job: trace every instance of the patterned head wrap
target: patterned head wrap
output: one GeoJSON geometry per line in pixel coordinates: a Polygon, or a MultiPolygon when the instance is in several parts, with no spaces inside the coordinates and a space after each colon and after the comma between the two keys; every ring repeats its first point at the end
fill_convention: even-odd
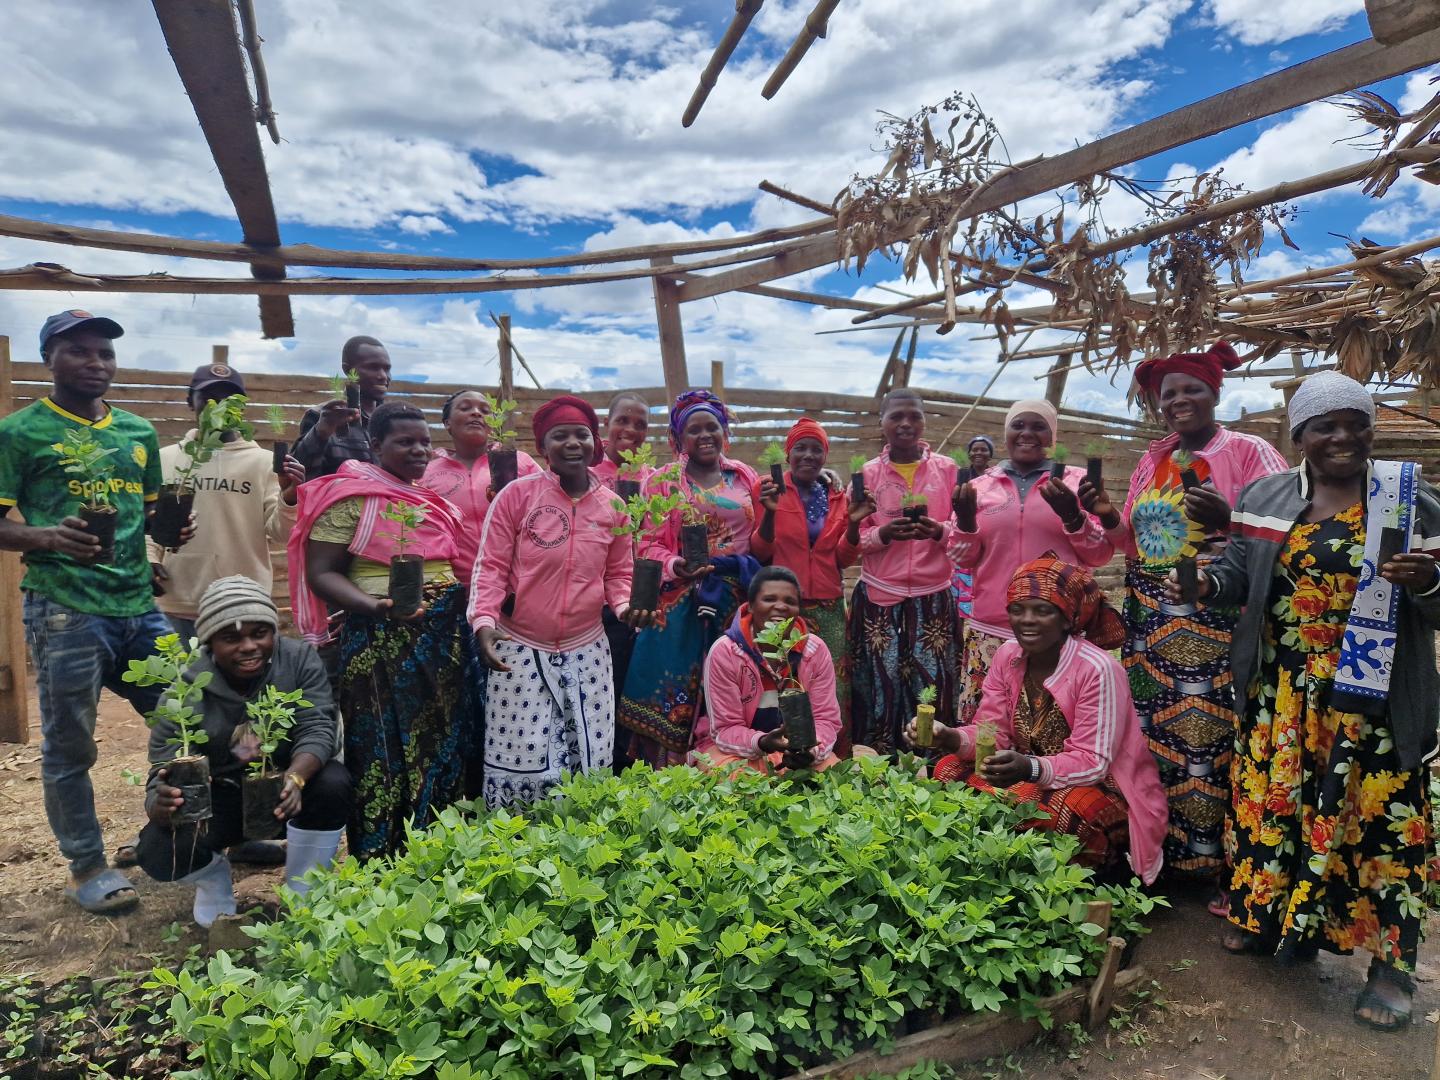
{"type": "Polygon", "coordinates": [[[1309,420],[1335,410],[1352,410],[1364,413],[1374,423],[1376,413],[1374,400],[1361,383],[1336,371],[1324,371],[1308,376],[1296,389],[1289,404],[1288,417],[1292,437],[1309,420]]]}
{"type": "Polygon", "coordinates": [[[729,413],[723,401],[710,392],[702,389],[693,389],[685,392],[677,397],[670,411],[670,437],[672,446],[678,453],[681,449],[681,437],[688,419],[698,411],[710,412],[718,421],[723,431],[725,442],[729,442],[729,413]]]}
{"type": "Polygon", "coordinates": [[[559,395],[537,409],[532,418],[532,428],[537,449],[543,452],[544,439],[549,430],[561,424],[578,424],[587,426],[591,432],[594,448],[592,464],[598,464],[604,457],[603,445],[600,434],[598,417],[593,407],[582,399],[569,395],[559,395]]]}
{"type": "Polygon", "coordinates": [[[787,455],[798,441],[805,438],[814,439],[820,443],[824,451],[828,454],[829,446],[829,439],[823,427],[814,419],[807,417],[802,417],[792,427],[785,440],[785,450],[787,455]]]}
{"type": "Polygon", "coordinates": [[[1224,371],[1234,369],[1241,364],[1240,358],[1229,344],[1223,341],[1214,343],[1205,353],[1180,354],[1144,361],[1135,368],[1134,381],[1138,388],[1147,395],[1157,393],[1165,376],[1172,373],[1182,373],[1192,376],[1209,386],[1218,398],[1220,392],[1224,371]]]}
{"type": "Polygon", "coordinates": [[[1086,569],[1061,561],[1053,551],[1018,567],[1007,589],[1007,604],[1030,599],[1044,600],[1059,608],[1070,621],[1074,631],[1102,649],[1118,648],[1125,641],[1125,630],[1122,618],[1107,602],[1095,579],[1086,569]]]}

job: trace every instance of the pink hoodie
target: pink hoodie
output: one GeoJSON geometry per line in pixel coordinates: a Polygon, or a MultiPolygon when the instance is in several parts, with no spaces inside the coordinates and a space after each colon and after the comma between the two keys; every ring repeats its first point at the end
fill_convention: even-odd
{"type": "MultiPolygon", "coordinates": [[[[1148,884],[1157,878],[1163,859],[1163,843],[1168,827],[1168,804],[1156,765],[1136,715],[1127,676],[1122,665],[1101,648],[1073,635],[1065,642],[1055,672],[1043,683],[1072,727],[1061,754],[1039,757],[1041,774],[1038,783],[1043,790],[1099,785],[1109,776],[1128,806],[1131,867],[1148,884]]],[[[1013,718],[1025,678],[1026,656],[1018,643],[1012,640],[1001,645],[985,678],[981,703],[972,723],[958,729],[961,742],[957,757],[973,761],[977,725],[983,721],[995,725],[997,748],[1013,747],[1013,718]]]]}
{"type": "MultiPolygon", "coordinates": [[[[1221,425],[1210,442],[1192,456],[1206,461],[1210,470],[1209,483],[1233,508],[1240,493],[1248,484],[1262,477],[1287,471],[1291,466],[1274,447],[1257,436],[1228,430],[1221,425]]],[[[1132,475],[1119,527],[1106,533],[1116,547],[1132,558],[1139,557],[1130,523],[1131,510],[1136,500],[1150,485],[1161,462],[1179,447],[1179,434],[1172,433],[1150,444],[1132,475]]]]}
{"type": "Polygon", "coordinates": [[[602,608],[607,603],[618,616],[626,612],[634,567],[629,539],[611,531],[624,520],[612,505],[614,495],[592,475],[588,494],[573,502],[554,474],[547,471],[520,477],[496,496],[486,520],[470,589],[467,617],[473,629],[497,626],[520,644],[550,652],[564,652],[589,645],[603,637],[602,608]],[[512,614],[502,614],[502,606],[511,594],[517,597],[512,614]]]}
{"type": "Polygon", "coordinates": [[[950,458],[935,454],[922,442],[922,456],[911,487],[907,487],[904,477],[891,465],[888,446],[863,468],[865,484],[877,504],[877,511],[861,522],[861,579],[866,583],[868,599],[879,606],[890,607],[907,598],[929,595],[949,587],[954,569],[946,549],[956,536],[951,502],[959,468],[950,458]],[[880,527],[901,516],[903,496],[911,493],[928,498],[927,516],[943,523],[942,539],[935,541],[924,540],[881,542],[880,527]]]}
{"type": "MultiPolygon", "coordinates": [[[[754,661],[729,636],[721,636],[712,646],[705,661],[703,679],[704,692],[703,709],[696,721],[693,753],[715,751],[747,758],[764,757],[758,743],[764,733],[751,726],[761,698],[761,671],[754,661]]],[[[840,730],[841,721],[832,656],[823,641],[815,633],[809,633],[798,673],[801,686],[810,696],[818,744],[814,751],[817,762],[830,756],[840,730]]]]}
{"type": "MultiPolygon", "coordinates": [[[[1006,592],[1016,569],[1051,550],[1063,561],[1090,568],[1105,566],[1116,553],[1098,518],[1082,511],[1084,523],[1077,533],[1067,533],[1060,518],[1037,491],[1048,476],[1031,487],[1023,504],[1014,482],[998,464],[972,481],[977,497],[977,531],[969,534],[956,528],[951,554],[957,566],[973,575],[973,607],[969,625],[982,632],[1007,640],[1014,638],[1007,615],[1006,592]]],[[[1085,476],[1085,469],[1066,467],[1064,475],[1065,486],[1075,492],[1085,476]]]]}
{"type": "MultiPolygon", "coordinates": [[[[465,527],[457,537],[453,565],[458,581],[467,582],[471,579],[486,514],[490,504],[486,493],[491,480],[488,458],[477,459],[473,468],[467,468],[450,450],[437,450],[419,484],[447,499],[459,509],[465,521],[465,527]]],[[[529,455],[521,451],[517,453],[517,473],[521,477],[542,471],[541,466],[529,455]]]]}

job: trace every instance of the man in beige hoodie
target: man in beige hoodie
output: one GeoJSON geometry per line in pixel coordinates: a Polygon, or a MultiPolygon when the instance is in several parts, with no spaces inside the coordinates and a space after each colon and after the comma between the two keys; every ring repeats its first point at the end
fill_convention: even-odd
{"type": "MultiPolygon", "coordinates": [[[[270,547],[283,548],[295,520],[296,486],[305,480],[305,469],[292,457],[286,457],[284,475],[274,474],[272,453],[232,432],[220,449],[194,474],[197,535],[177,551],[163,551],[150,542],[149,553],[164,591],[156,603],[184,641],[192,637],[200,598],[210,583],[224,576],[243,575],[270,591],[273,581],[270,547]]],[[[197,416],[207,402],[246,392],[243,375],[225,363],[214,363],[198,367],[191,379],[187,401],[197,416]]],[[[173,481],[189,461],[180,444],[162,447],[159,457],[165,482],[173,481]]]]}

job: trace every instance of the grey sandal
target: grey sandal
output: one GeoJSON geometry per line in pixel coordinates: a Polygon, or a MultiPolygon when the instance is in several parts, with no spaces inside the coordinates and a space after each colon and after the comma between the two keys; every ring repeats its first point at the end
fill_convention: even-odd
{"type": "Polygon", "coordinates": [[[127,911],[138,905],[139,897],[129,879],[113,868],[109,868],[80,884],[66,887],[63,895],[88,913],[97,914],[112,914],[127,911]]]}

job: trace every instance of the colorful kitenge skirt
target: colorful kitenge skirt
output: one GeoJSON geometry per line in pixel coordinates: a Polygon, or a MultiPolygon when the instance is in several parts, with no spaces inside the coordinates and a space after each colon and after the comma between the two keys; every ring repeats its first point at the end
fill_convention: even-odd
{"type": "Polygon", "coordinates": [[[566,653],[547,652],[509,640],[499,641],[494,648],[510,671],[491,671],[488,676],[483,791],[486,808],[525,806],[548,796],[551,790],[570,775],[609,767],[613,759],[615,705],[611,657],[607,639],[603,636],[594,643],[566,653]]]}
{"type": "MultiPolygon", "coordinates": [[[[1020,782],[999,790],[979,776],[974,762],[946,754],[935,766],[933,777],[940,782],[963,782],[976,789],[1037,807],[1037,816],[1024,824],[1026,828],[1075,835],[1082,845],[1074,860],[1077,864],[1093,869],[1105,880],[1128,880],[1131,875],[1128,863],[1129,846],[1128,805],[1108,777],[1102,784],[1049,789],[1030,782],[1020,782]]],[[[1061,752],[1070,733],[1069,723],[1048,691],[1028,686],[1018,699],[1014,720],[1015,748],[1019,753],[1050,756],[1061,752]]]]}
{"type": "Polygon", "coordinates": [[[663,625],[642,629],[635,642],[624,692],[617,707],[616,724],[625,746],[616,746],[616,768],[640,761],[659,768],[684,763],[691,744],[702,691],[703,665],[711,645],[728,627],[743,598],[738,578],[724,577],[725,588],[713,615],[702,617],[695,587],[661,591],[663,625]]]}
{"type": "Polygon", "coordinates": [[[1425,903],[1427,857],[1434,848],[1425,770],[1402,771],[1385,719],[1334,710],[1328,704],[1342,640],[1354,597],[1364,549],[1363,503],[1331,519],[1294,527],[1277,563],[1268,605],[1261,670],[1252,685],[1239,730],[1232,776],[1234,808],[1230,922],[1261,936],[1284,956],[1307,944],[1345,955],[1360,948],[1404,969],[1414,969],[1425,903]]]}
{"type": "Polygon", "coordinates": [[[957,708],[957,722],[962,725],[971,723],[980,703],[983,684],[1000,646],[1007,640],[976,629],[972,623],[966,622],[963,627],[963,640],[957,708]]]}
{"type": "Polygon", "coordinates": [[[403,846],[407,820],[423,829],[440,810],[465,797],[467,769],[478,754],[484,706],[484,677],[465,616],[466,595],[461,584],[428,584],[425,589],[426,614],[414,622],[347,614],[341,632],[337,702],[344,717],[345,762],[355,785],[354,805],[348,840],[350,853],[364,860],[392,853],[403,846]]]}
{"type": "Polygon", "coordinates": [[[1224,869],[1224,829],[1230,806],[1229,773],[1236,729],[1230,671],[1230,643],[1239,609],[1188,604],[1172,606],[1165,597],[1165,580],[1169,567],[1146,565],[1127,560],[1125,615],[1127,638],[1122,655],[1138,717],[1158,766],[1169,804],[1169,825],[1164,847],[1165,866],[1173,872],[1210,878],[1224,869]]]}
{"type": "MultiPolygon", "coordinates": [[[[837,697],[842,718],[849,715],[850,692],[849,684],[846,605],[843,597],[830,600],[808,600],[801,603],[800,614],[813,634],[820,638],[830,651],[835,670],[837,697]]],[[[847,725],[843,724],[834,749],[839,758],[849,758],[852,742],[847,725]]]]}
{"type": "Polygon", "coordinates": [[[915,715],[919,691],[928,685],[936,688],[936,722],[953,725],[955,721],[958,613],[950,587],[925,596],[908,598],[888,607],[871,602],[865,582],[858,583],[852,596],[849,629],[851,732],[853,743],[870,747],[880,754],[893,754],[901,747],[900,732],[915,715]]]}

